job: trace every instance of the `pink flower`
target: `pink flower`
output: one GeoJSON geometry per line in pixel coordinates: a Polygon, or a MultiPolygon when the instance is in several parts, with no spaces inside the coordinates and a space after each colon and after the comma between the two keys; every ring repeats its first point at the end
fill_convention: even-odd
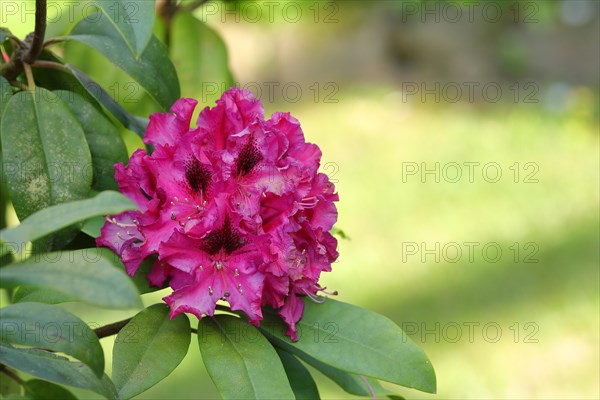
{"type": "Polygon", "coordinates": [[[331,263],[337,259],[337,241],[329,232],[337,219],[335,188],[326,175],[318,172],[321,154],[317,145],[306,143],[299,122],[287,113],[276,113],[266,122],[261,104],[250,92],[233,88],[225,92],[214,108],[205,107],[200,113],[195,128],[190,128],[190,120],[197,102],[191,99],[180,99],[173,106],[170,114],[152,114],[144,140],[155,148],[151,156],[139,149],[133,154],[127,167],[117,163],[115,176],[121,191],[135,202],[139,209],[108,218],[96,243],[109,247],[121,256],[129,274],[133,275],[142,260],[151,254],[159,255],[147,279],[155,286],[163,286],[167,281],[173,292],[164,299],[171,308],[171,318],[184,311],[200,317],[213,315],[218,300],[226,301],[233,310],[242,310],[253,324],[260,324],[263,305],[275,308],[288,326],[287,335],[297,341],[296,324],[302,316],[304,304],[299,297],[307,296],[317,301],[317,293],[323,290],[318,283],[321,272],[331,270],[331,263]]]}

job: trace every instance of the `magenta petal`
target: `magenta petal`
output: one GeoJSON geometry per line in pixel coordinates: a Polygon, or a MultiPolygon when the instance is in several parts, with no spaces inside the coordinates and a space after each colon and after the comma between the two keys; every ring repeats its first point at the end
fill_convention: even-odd
{"type": "Polygon", "coordinates": [[[296,328],[296,324],[301,318],[303,311],[304,307],[304,303],[301,298],[295,295],[296,294],[291,294],[286,300],[284,306],[280,309],[279,314],[287,325],[288,327],[286,333],[286,335],[290,337],[292,341],[298,341],[297,331],[296,328]]]}
{"type": "Polygon", "coordinates": [[[211,284],[208,282],[202,282],[197,284],[193,283],[178,290],[175,290],[171,295],[162,299],[171,307],[170,319],[181,313],[192,313],[200,320],[204,314],[210,316],[214,315],[216,303],[210,295],[208,288],[211,284]]]}
{"type": "Polygon", "coordinates": [[[134,211],[128,211],[110,218],[101,229],[101,234],[96,240],[97,246],[104,246],[111,249],[120,256],[124,264],[129,275],[133,276],[138,267],[141,262],[148,254],[144,253],[140,247],[144,240],[143,234],[139,231],[135,222],[139,214],[134,211]]]}
{"type": "Polygon", "coordinates": [[[147,156],[144,150],[138,149],[132,155],[126,168],[122,163],[115,164],[115,178],[118,184],[120,191],[127,196],[139,207],[141,211],[145,211],[149,201],[156,197],[155,189],[156,185],[154,172],[147,162],[147,156]]]}
{"type": "Polygon", "coordinates": [[[169,275],[172,269],[170,265],[160,260],[156,260],[153,264],[150,273],[146,276],[151,285],[157,287],[162,288],[169,275]]]}
{"type": "Polygon", "coordinates": [[[140,149],[132,155],[127,165],[117,164],[115,175],[120,190],[136,204],[139,210],[127,212],[109,219],[96,243],[110,247],[121,257],[129,274],[134,274],[141,261],[151,253],[159,256],[147,277],[151,284],[161,287],[167,282],[174,292],[163,298],[171,308],[171,317],[188,311],[200,318],[213,315],[218,301],[228,302],[231,309],[243,311],[252,323],[258,324],[262,317],[261,306],[269,305],[277,309],[288,327],[287,335],[297,341],[296,324],[302,316],[304,305],[301,295],[316,293],[320,288],[318,281],[322,272],[331,270],[331,263],[337,259],[337,241],[329,232],[337,218],[335,187],[324,174],[318,173],[321,157],[320,147],[306,142],[299,122],[288,113],[276,113],[266,122],[261,102],[248,91],[232,88],[224,93],[215,106],[201,110],[196,128],[190,129],[190,120],[197,102],[191,99],[180,99],[171,108],[171,112],[151,115],[144,142],[155,146],[151,155],[140,149]]]}
{"type": "Polygon", "coordinates": [[[189,130],[191,117],[197,104],[197,100],[186,98],[181,98],[175,102],[171,109],[171,113],[158,113],[150,115],[150,120],[144,136],[144,143],[158,146],[165,146],[174,147],[181,136],[189,130]]]}
{"type": "Polygon", "coordinates": [[[208,137],[214,148],[220,150],[225,149],[229,137],[240,132],[248,125],[258,119],[262,119],[264,115],[264,111],[260,102],[250,91],[232,88],[223,93],[221,99],[217,100],[217,106],[211,109],[207,107],[201,111],[197,121],[197,125],[200,132],[208,137]]]}

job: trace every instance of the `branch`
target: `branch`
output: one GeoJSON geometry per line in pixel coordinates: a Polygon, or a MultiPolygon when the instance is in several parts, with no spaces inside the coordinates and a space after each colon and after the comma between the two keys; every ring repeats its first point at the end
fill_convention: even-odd
{"type": "Polygon", "coordinates": [[[56,62],[40,60],[35,60],[31,65],[32,67],[37,68],[53,69],[67,73],[70,73],[70,70],[62,64],[56,62]]]}
{"type": "Polygon", "coordinates": [[[35,28],[33,35],[32,43],[28,51],[23,58],[23,62],[29,64],[33,63],[38,56],[42,49],[46,28],[46,19],[47,13],[46,0],[36,0],[36,9],[35,28]]]}
{"type": "MultiPolygon", "coordinates": [[[[109,324],[95,329],[94,331],[99,339],[117,334],[125,325],[131,321],[133,317],[127,319],[109,324]]],[[[228,307],[218,304],[217,303],[216,309],[220,311],[237,314],[228,307]]],[[[192,333],[197,333],[197,329],[191,328],[192,333]]]]}
{"type": "Polygon", "coordinates": [[[14,50],[8,63],[0,65],[0,76],[4,76],[9,81],[14,81],[24,69],[23,63],[32,64],[38,56],[42,49],[44,37],[46,29],[46,19],[47,13],[46,4],[46,0],[36,0],[36,12],[34,32],[30,33],[25,40],[24,47],[19,46],[14,50]]]}
{"type": "Polygon", "coordinates": [[[130,322],[132,318],[130,318],[120,321],[107,325],[97,328],[94,331],[99,339],[113,335],[118,334],[121,329],[129,322],[130,322]]]}

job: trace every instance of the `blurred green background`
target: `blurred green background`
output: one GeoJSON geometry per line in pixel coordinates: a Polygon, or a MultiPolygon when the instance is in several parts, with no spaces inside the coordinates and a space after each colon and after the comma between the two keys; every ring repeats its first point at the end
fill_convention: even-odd
{"type": "MultiPolygon", "coordinates": [[[[222,37],[229,53],[229,65],[238,85],[252,90],[262,99],[267,112],[289,111],[301,121],[307,140],[318,144],[323,151],[322,168],[336,184],[340,196],[338,225],[351,239],[339,241],[340,256],[331,273],[322,276],[323,285],[339,291],[339,299],[382,313],[404,328],[429,356],[438,375],[438,396],[398,388],[408,398],[529,398],[600,398],[599,307],[599,135],[600,7],[597,1],[455,1],[335,1],[208,2],[194,14],[222,37]]],[[[139,397],[146,399],[192,399],[217,397],[194,341],[184,363],[162,383],[139,397]]],[[[211,63],[223,61],[219,40],[185,30],[178,38],[206,56],[196,75],[192,68],[182,80],[182,93],[209,105],[220,94],[213,90],[222,77],[211,63]]],[[[91,51],[75,45],[64,50],[65,59],[89,60],[83,69],[113,92],[126,107],[140,114],[157,111],[130,79],[102,65],[91,51]]],[[[132,315],[68,305],[88,321],[99,325],[132,315]]],[[[323,398],[352,398],[316,372],[323,398]]],[[[63,31],[70,22],[58,17],[53,32],[63,31]]],[[[147,305],[160,300],[165,292],[144,296],[147,305]]],[[[131,151],[140,143],[132,134],[125,132],[131,151]]],[[[109,360],[112,339],[103,339],[109,360]]],[[[31,29],[26,23],[18,27],[26,33],[31,29]]]]}

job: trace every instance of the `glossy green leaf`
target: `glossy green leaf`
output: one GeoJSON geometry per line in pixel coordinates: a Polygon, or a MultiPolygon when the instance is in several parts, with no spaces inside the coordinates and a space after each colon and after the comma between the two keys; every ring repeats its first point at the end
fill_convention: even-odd
{"type": "Polygon", "coordinates": [[[143,137],[148,123],[148,119],[132,115],[116,101],[97,83],[84,73],[72,65],[66,64],[65,66],[89,93],[92,96],[103,106],[126,128],[143,137]]]}
{"type": "Polygon", "coordinates": [[[276,349],[278,355],[283,365],[291,387],[294,393],[296,400],[309,400],[320,399],[320,397],[317,386],[310,373],[302,363],[291,354],[279,349],[276,349]]]}
{"type": "Polygon", "coordinates": [[[436,382],[434,370],[423,351],[395,324],[386,317],[364,309],[331,299],[322,304],[306,301],[303,315],[298,324],[299,338],[298,342],[292,342],[285,334],[285,326],[278,315],[271,310],[266,310],[265,319],[261,324],[261,329],[278,346],[297,355],[307,354],[324,363],[350,373],[374,378],[430,393],[434,393],[436,389],[436,382]]]}
{"type": "Polygon", "coordinates": [[[294,399],[294,394],[289,384],[282,364],[273,347],[255,327],[234,316],[224,315],[203,318],[200,322],[198,328],[198,341],[203,361],[211,377],[223,399],[255,398],[260,399],[294,399]]]}
{"type": "Polygon", "coordinates": [[[169,307],[164,304],[155,304],[138,313],[120,332],[116,339],[113,349],[113,380],[118,391],[120,399],[129,399],[145,391],[159,382],[170,374],[180,363],[187,353],[191,338],[191,332],[189,318],[184,314],[179,314],[172,321],[169,317],[169,307]]]}
{"type": "Polygon", "coordinates": [[[93,189],[98,191],[111,189],[116,191],[118,187],[114,177],[114,164],[121,162],[126,163],[129,157],[124,143],[119,134],[118,130],[105,115],[82,97],[73,92],[65,91],[54,91],[69,108],[78,120],[83,128],[90,150],[92,158],[93,174],[93,180],[92,185],[93,189]]]}
{"type": "MultiPolygon", "coordinates": [[[[151,255],[143,260],[135,274],[131,279],[135,285],[140,294],[144,294],[154,292],[162,288],[151,286],[147,278],[148,274],[150,273],[153,265],[157,258],[157,255],[151,255]]],[[[121,264],[124,271],[125,269],[124,265],[121,264]]]]}
{"type": "Polygon", "coordinates": [[[2,369],[0,369],[0,398],[4,399],[8,397],[9,395],[20,394],[22,391],[21,385],[17,381],[12,378],[12,375],[16,375],[16,371],[11,368],[5,367],[2,369]]]}
{"type": "MultiPolygon", "coordinates": [[[[33,241],[74,223],[85,220],[98,215],[111,215],[135,208],[135,206],[128,198],[117,192],[109,191],[105,191],[90,199],[76,201],[59,204],[41,210],[31,215],[27,218],[18,226],[0,231],[0,242],[21,245],[28,241],[33,241]]],[[[5,250],[8,246],[2,246],[5,250]]]]}
{"type": "Polygon", "coordinates": [[[91,186],[91,171],[87,171],[91,163],[91,157],[82,128],[63,102],[54,94],[42,88],[37,88],[35,92],[23,91],[12,96],[5,108],[0,128],[3,160],[5,164],[5,171],[14,207],[18,217],[22,220],[36,211],[51,205],[86,198],[91,186]]]}
{"type": "Polygon", "coordinates": [[[141,302],[139,294],[131,280],[124,272],[117,267],[116,256],[107,249],[97,248],[48,253],[35,255],[24,261],[7,266],[0,269],[0,288],[13,288],[20,285],[35,286],[49,288],[81,301],[107,308],[127,309],[141,307],[141,302]]]}
{"type": "Polygon", "coordinates": [[[98,216],[89,219],[85,222],[81,230],[84,233],[93,238],[98,238],[101,234],[101,229],[106,222],[106,219],[102,216],[98,216]]]}
{"type": "Polygon", "coordinates": [[[137,81],[166,112],[179,97],[179,84],[175,69],[169,59],[166,47],[153,36],[151,38],[142,54],[137,58],[130,52],[125,43],[106,18],[98,18],[98,13],[82,19],[74,28],[69,35],[61,39],[78,41],[93,48],[137,81]]]}
{"type": "MultiPolygon", "coordinates": [[[[152,286],[151,287],[147,277],[151,270],[153,265],[157,258],[157,255],[150,255],[141,262],[135,274],[131,279],[135,285],[139,293],[142,294],[153,292],[162,289],[158,287],[152,286]]],[[[83,232],[93,238],[99,237],[101,233],[101,228],[106,221],[104,218],[97,217],[89,220],[83,225],[82,232],[83,232]]],[[[125,271],[125,267],[115,254],[114,264],[118,265],[121,269],[125,271]]]]}
{"type": "Polygon", "coordinates": [[[100,394],[109,399],[119,399],[113,383],[105,374],[99,379],[94,374],[85,364],[71,361],[64,357],[59,356],[44,350],[32,349],[16,348],[6,343],[0,342],[0,362],[11,367],[42,379],[61,384],[87,389],[100,394]]]}
{"type": "Polygon", "coordinates": [[[220,97],[223,92],[234,85],[233,78],[228,66],[228,59],[227,50],[224,42],[218,34],[201,21],[189,13],[181,12],[175,15],[171,28],[171,43],[169,51],[181,82],[182,96],[199,99],[203,103],[210,103],[220,97]]]}
{"type": "MultiPolygon", "coordinates": [[[[3,161],[1,149],[1,143],[0,146],[0,192],[3,194],[0,198],[0,229],[6,228],[6,211],[8,199],[8,193],[7,180],[5,176],[5,165],[3,161]]],[[[1,128],[1,122],[4,109],[9,99],[12,95],[12,88],[6,79],[0,76],[0,130],[1,128]]],[[[5,261],[0,258],[0,263],[5,261]]]]}
{"type": "Polygon", "coordinates": [[[120,36],[133,55],[141,55],[152,35],[152,29],[154,21],[154,0],[94,0],[101,8],[105,17],[109,20],[115,30],[120,36]]]}
{"type": "Polygon", "coordinates": [[[35,302],[49,304],[54,304],[77,301],[77,298],[52,289],[46,288],[23,286],[18,286],[13,292],[12,299],[12,303],[35,302]]]}
{"type": "Polygon", "coordinates": [[[94,332],[80,319],[60,307],[39,303],[19,303],[0,308],[0,340],[10,343],[51,350],[57,352],[62,352],[75,358],[87,365],[101,378],[104,370],[104,355],[98,339],[94,332]]]}
{"type": "Polygon", "coordinates": [[[0,121],[5,107],[8,103],[8,101],[12,95],[13,94],[12,89],[9,83],[4,77],[0,76],[0,121]]]}
{"type": "Polygon", "coordinates": [[[349,373],[330,366],[315,359],[305,354],[298,354],[298,357],[322,373],[336,383],[345,391],[353,395],[371,397],[374,395],[378,398],[387,397],[393,399],[402,399],[402,397],[383,387],[376,379],[359,375],[349,373]]]}
{"type": "MultiPolygon", "coordinates": [[[[81,96],[94,105],[97,109],[101,109],[100,105],[95,100],[89,93],[87,89],[83,86],[69,70],[65,68],[36,68],[35,71],[34,78],[36,86],[42,87],[52,91],[60,90],[64,90],[76,93],[81,96]]],[[[48,61],[64,65],[63,59],[53,52],[47,49],[43,49],[37,60],[48,61]]]]}
{"type": "Polygon", "coordinates": [[[25,385],[26,391],[33,399],[38,400],[77,400],[77,398],[69,391],[61,386],[41,380],[35,379],[27,381],[25,385]]]}

